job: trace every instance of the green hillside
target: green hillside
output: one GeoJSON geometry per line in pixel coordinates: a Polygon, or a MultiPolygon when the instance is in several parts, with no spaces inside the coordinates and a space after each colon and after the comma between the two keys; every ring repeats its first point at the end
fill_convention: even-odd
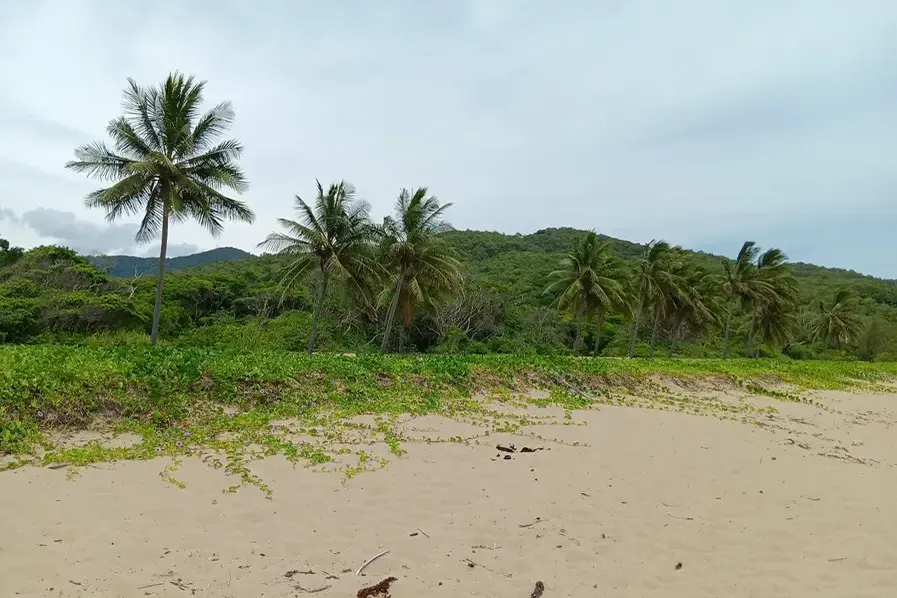
{"type": "MultiPolygon", "coordinates": [[[[158,271],[159,258],[129,256],[123,255],[92,256],[88,259],[96,267],[112,276],[121,277],[131,277],[146,274],[153,274],[158,271]]],[[[166,259],[166,269],[171,271],[227,261],[235,261],[250,258],[252,254],[233,247],[222,247],[194,254],[166,259]]]]}
{"type": "MultiPolygon", "coordinates": [[[[443,236],[459,253],[465,276],[464,289],[440,308],[419,313],[406,330],[403,350],[425,352],[569,353],[573,351],[576,328],[572,314],[555,309],[553,296],[545,293],[550,274],[585,235],[585,231],[563,228],[542,230],[527,236],[475,231],[449,231],[443,236]]],[[[9,343],[58,342],[99,345],[143,343],[151,320],[155,283],[153,259],[118,257],[107,275],[83,257],[63,249],[41,246],[0,267],[0,340],[9,343]]],[[[313,278],[284,292],[279,284],[285,261],[276,255],[251,256],[231,247],[170,260],[162,311],[162,339],[167,345],[301,350],[307,341],[311,319],[313,278]]],[[[799,263],[788,265],[796,279],[798,295],[787,342],[763,344],[760,355],[796,358],[897,358],[897,342],[892,331],[897,323],[897,283],[847,271],[799,263]],[[845,343],[826,343],[812,336],[819,301],[827,301],[841,289],[849,290],[851,306],[859,324],[855,338],[845,343]]],[[[326,301],[318,345],[322,351],[370,352],[378,349],[385,309],[372,313],[357,308],[351,297],[335,288],[326,301]]],[[[590,353],[617,357],[627,353],[632,314],[610,312],[599,334],[594,318],[583,322],[582,347],[590,353]]],[[[719,357],[724,330],[719,324],[679,340],[672,355],[695,357],[719,357]]],[[[723,257],[686,250],[682,255],[692,267],[706,270],[711,278],[723,276],[723,257]]],[[[628,269],[644,253],[644,245],[603,237],[628,269]]],[[[739,313],[732,323],[732,355],[743,353],[749,330],[749,318],[739,313]]],[[[647,326],[640,331],[636,354],[645,356],[652,331],[647,326]]],[[[671,334],[661,326],[656,347],[664,355],[670,348],[671,334]]]]}

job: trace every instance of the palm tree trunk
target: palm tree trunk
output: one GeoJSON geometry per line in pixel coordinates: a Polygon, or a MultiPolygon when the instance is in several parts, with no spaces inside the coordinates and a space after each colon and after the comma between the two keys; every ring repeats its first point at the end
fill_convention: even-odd
{"type": "Polygon", "coordinates": [[[632,332],[629,356],[630,359],[634,357],[635,348],[641,315],[644,305],[644,296],[642,296],[639,301],[639,305],[635,315],[632,332]]]}
{"type": "Polygon", "coordinates": [[[388,347],[390,334],[392,330],[393,322],[399,299],[402,288],[404,275],[402,271],[399,277],[395,290],[394,296],[391,301],[387,316],[386,325],[382,342],[381,341],[380,353],[385,353],[388,347]]]}
{"type": "Polygon", "coordinates": [[[168,238],[168,204],[164,202],[163,206],[160,253],[158,276],[151,333],[151,346],[156,347],[158,337],[162,302],[168,238]]]}
{"type": "Polygon", "coordinates": [[[654,350],[657,332],[659,326],[660,316],[659,311],[655,315],[652,329],[652,333],[650,341],[649,350],[649,359],[654,359],[654,350]]]}
{"type": "Polygon", "coordinates": [[[324,300],[328,283],[328,275],[325,270],[319,283],[318,297],[317,295],[307,352],[309,355],[315,352],[316,345],[318,326],[323,307],[324,300]]]}
{"type": "Polygon", "coordinates": [[[667,358],[671,358],[674,352],[675,348],[675,343],[678,336],[682,328],[682,323],[680,322],[672,328],[670,339],[670,344],[667,351],[667,358]]]}
{"type": "Polygon", "coordinates": [[[748,334],[746,347],[745,352],[745,357],[747,358],[752,356],[751,348],[754,336],[757,314],[757,310],[756,307],[752,314],[751,322],[748,334]]]}
{"type": "Polygon", "coordinates": [[[574,343],[574,356],[578,355],[582,337],[581,332],[581,323],[583,310],[581,307],[576,314],[576,329],[574,343]]]}
{"type": "Polygon", "coordinates": [[[723,355],[723,359],[727,359],[728,357],[729,342],[730,338],[732,315],[732,309],[730,304],[727,311],[727,315],[725,329],[724,340],[723,355]]]}
{"type": "Polygon", "coordinates": [[[605,320],[605,311],[603,308],[599,308],[598,320],[597,327],[594,344],[594,353],[597,355],[600,349],[601,329],[602,331],[605,320]]]}

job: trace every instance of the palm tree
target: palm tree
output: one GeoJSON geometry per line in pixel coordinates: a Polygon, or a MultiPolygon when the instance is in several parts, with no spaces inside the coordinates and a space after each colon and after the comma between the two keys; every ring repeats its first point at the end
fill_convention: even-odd
{"type": "Polygon", "coordinates": [[[371,242],[374,237],[374,229],[369,218],[369,207],[367,203],[356,199],[354,186],[344,181],[330,186],[326,194],[320,182],[316,180],[317,196],[312,207],[299,196],[295,196],[295,208],[300,220],[277,219],[285,232],[273,232],[258,246],[292,258],[285,271],[282,283],[284,291],[297,281],[312,272],[318,275],[317,290],[307,352],[312,354],[316,347],[318,327],[329,283],[333,280],[341,280],[364,297],[369,296],[369,283],[376,277],[377,267],[374,260],[371,242]]]}
{"type": "Polygon", "coordinates": [[[794,298],[788,294],[774,292],[759,302],[755,320],[757,333],[762,344],[774,344],[779,349],[792,342],[798,325],[796,313],[794,307],[794,298]]]}
{"type": "Polygon", "coordinates": [[[821,341],[826,349],[833,343],[838,348],[853,341],[859,333],[861,328],[861,323],[857,315],[855,297],[848,289],[840,289],[827,301],[820,300],[817,304],[817,313],[812,326],[812,333],[814,340],[821,341]]]}
{"type": "Polygon", "coordinates": [[[670,344],[668,348],[667,357],[671,357],[675,349],[675,343],[689,335],[696,335],[706,332],[709,327],[719,323],[719,289],[716,283],[716,277],[699,268],[686,268],[684,272],[679,273],[682,283],[675,294],[670,298],[670,344]]]}
{"type": "Polygon", "coordinates": [[[653,240],[648,243],[642,256],[637,262],[633,280],[637,303],[637,306],[633,313],[634,318],[631,339],[629,357],[633,357],[642,315],[646,305],[652,305],[656,308],[676,285],[675,276],[671,270],[673,265],[670,258],[672,252],[681,250],[678,246],[673,248],[666,242],[662,240],[653,240]]]}
{"type": "Polygon", "coordinates": [[[771,301],[776,304],[773,311],[778,311],[788,308],[788,304],[793,304],[794,300],[796,281],[786,265],[787,257],[779,248],[771,248],[761,254],[758,258],[756,264],[756,271],[758,279],[765,285],[764,293],[753,302],[751,320],[745,351],[745,357],[750,357],[752,353],[752,347],[758,316],[764,302],[771,301]]]}
{"type": "Polygon", "coordinates": [[[723,262],[724,269],[723,286],[726,296],[726,313],[723,352],[723,359],[727,359],[731,332],[731,326],[734,312],[737,307],[742,309],[760,298],[767,287],[758,277],[755,262],[759,253],[759,249],[753,241],[745,241],[734,262],[727,260],[723,262]]]}
{"type": "Polygon", "coordinates": [[[405,328],[410,326],[416,310],[432,308],[440,301],[450,296],[460,288],[462,280],[460,263],[453,248],[442,238],[441,233],[452,228],[442,217],[451,204],[440,204],[436,197],[427,196],[427,188],[419,188],[412,193],[406,189],[402,189],[395,204],[395,218],[385,217],[381,231],[380,256],[387,283],[380,295],[380,303],[389,305],[383,339],[381,345],[381,353],[387,351],[396,312],[401,309],[405,328]]]}
{"type": "Polygon", "coordinates": [[[110,122],[106,130],[115,147],[110,150],[103,141],[81,146],[75,150],[76,160],[66,163],[67,168],[113,184],[88,194],[86,206],[103,208],[110,222],[127,215],[144,214],[135,241],[142,243],[161,235],[159,268],[150,344],[155,346],[158,336],[169,228],[169,221],[182,222],[194,218],[215,237],[222,233],[224,220],[254,222],[254,214],[244,203],[221,193],[226,188],[241,194],[249,185],[237,163],[243,148],[237,140],[218,140],[234,120],[234,111],[229,103],[220,103],[204,114],[200,113],[205,84],[174,71],[159,87],[140,87],[132,78],[123,94],[125,115],[110,122]]]}
{"type": "Polygon", "coordinates": [[[559,293],[556,302],[558,308],[571,311],[576,319],[576,338],[574,344],[574,352],[578,353],[581,341],[581,318],[596,312],[598,319],[598,331],[595,342],[595,349],[598,350],[600,339],[600,331],[603,326],[607,311],[618,307],[624,304],[623,274],[617,261],[610,253],[608,242],[601,242],[595,232],[589,232],[576,247],[563,261],[560,269],[550,273],[548,277],[555,280],[545,290],[546,294],[559,293]]]}

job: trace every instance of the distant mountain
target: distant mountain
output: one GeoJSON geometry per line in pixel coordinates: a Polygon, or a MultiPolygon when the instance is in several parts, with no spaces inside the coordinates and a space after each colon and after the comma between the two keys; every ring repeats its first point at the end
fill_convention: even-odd
{"type": "MultiPolygon", "coordinates": [[[[116,255],[114,256],[92,256],[88,258],[93,265],[113,276],[122,277],[130,277],[141,274],[155,274],[158,270],[158,258],[116,255]]],[[[250,253],[233,247],[224,247],[189,255],[166,259],[166,270],[174,270],[190,268],[222,262],[243,260],[254,256],[250,253]]]]}

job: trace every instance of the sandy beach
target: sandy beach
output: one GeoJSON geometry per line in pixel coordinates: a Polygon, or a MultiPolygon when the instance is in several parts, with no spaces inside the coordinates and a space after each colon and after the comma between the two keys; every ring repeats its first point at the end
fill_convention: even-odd
{"type": "Polygon", "coordinates": [[[389,459],[387,467],[347,479],[338,472],[319,472],[275,457],[253,462],[250,468],[273,490],[271,500],[252,485],[224,494],[234,480],[198,458],[187,458],[173,475],[184,487],[160,478],[170,459],[102,464],[71,475],[69,469],[26,467],[0,474],[0,596],[217,597],[356,596],[358,590],[394,575],[393,598],[468,596],[529,598],[538,580],[544,583],[544,598],[577,597],[884,597],[897,595],[897,396],[812,392],[813,405],[708,390],[690,392],[694,405],[750,405],[758,408],[730,419],[656,409],[602,405],[568,414],[556,407],[528,409],[545,418],[513,435],[483,433],[475,426],[435,416],[401,418],[396,428],[405,438],[405,456],[390,455],[384,442],[371,445],[371,452],[389,459]],[[356,571],[368,558],[389,550],[357,575],[356,571]],[[469,438],[470,443],[448,442],[451,437],[469,438]]]}

